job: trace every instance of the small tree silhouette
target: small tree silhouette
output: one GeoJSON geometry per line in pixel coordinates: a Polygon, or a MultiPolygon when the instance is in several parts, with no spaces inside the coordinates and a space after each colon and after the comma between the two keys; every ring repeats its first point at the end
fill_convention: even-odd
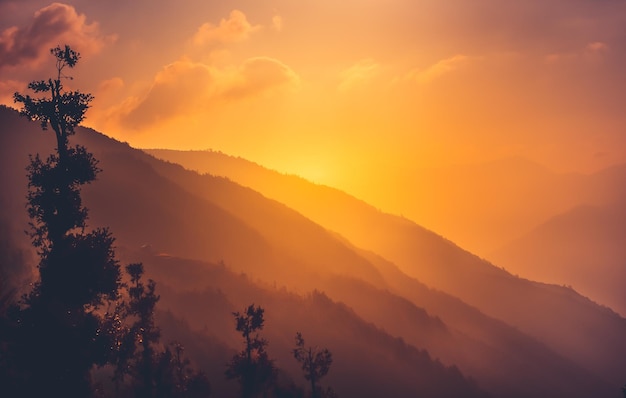
{"type": "Polygon", "coordinates": [[[156,324],[154,317],[156,305],[160,298],[156,293],[156,283],[150,278],[147,283],[143,282],[144,267],[140,262],[126,265],[126,271],[130,278],[130,283],[125,285],[128,301],[120,301],[115,312],[120,319],[115,340],[118,348],[115,353],[115,369],[113,378],[118,394],[127,376],[129,377],[134,396],[138,398],[165,397],[208,397],[210,393],[210,385],[205,375],[192,369],[189,360],[183,357],[184,347],[178,343],[172,343],[162,349],[160,342],[160,329],[156,324]]]}
{"type": "Polygon", "coordinates": [[[160,338],[160,330],[156,325],[154,319],[155,304],[161,299],[155,292],[156,286],[154,280],[148,280],[147,286],[143,281],[142,276],[144,272],[142,263],[134,263],[126,266],[126,270],[130,277],[130,284],[126,286],[128,297],[128,302],[120,302],[119,311],[123,321],[119,335],[119,348],[116,360],[116,367],[114,379],[117,383],[123,382],[126,375],[132,376],[136,397],[152,397],[156,387],[155,383],[157,346],[160,338]]]}
{"type": "Polygon", "coordinates": [[[326,392],[322,391],[319,385],[319,380],[327,374],[333,361],[331,352],[327,348],[321,349],[317,347],[305,347],[305,342],[300,332],[297,332],[295,337],[296,343],[296,347],[292,351],[295,359],[301,364],[305,379],[309,381],[311,385],[311,398],[320,398],[323,396],[334,396],[334,392],[330,389],[326,392]]]}
{"type": "Polygon", "coordinates": [[[273,361],[269,358],[265,348],[269,343],[264,339],[259,337],[257,331],[262,330],[264,325],[264,318],[263,320],[264,309],[260,307],[255,307],[253,303],[247,308],[243,314],[238,312],[233,312],[236,322],[236,330],[242,334],[245,346],[243,350],[235,355],[227,366],[225,374],[228,379],[236,379],[240,384],[242,397],[247,398],[255,397],[262,393],[266,393],[275,382],[276,370],[273,361]]]}

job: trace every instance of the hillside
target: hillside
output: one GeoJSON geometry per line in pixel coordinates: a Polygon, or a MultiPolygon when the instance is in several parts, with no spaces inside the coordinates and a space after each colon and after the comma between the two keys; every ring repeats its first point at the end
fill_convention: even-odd
{"type": "MultiPolygon", "coordinates": [[[[335,189],[310,183],[298,177],[282,175],[241,159],[231,158],[215,152],[204,152],[203,172],[215,168],[220,173],[290,206],[316,222],[342,235],[358,247],[366,248],[395,263],[404,273],[421,281],[427,285],[450,294],[479,309],[487,315],[500,319],[547,343],[561,354],[591,368],[603,369],[598,372],[605,375],[612,374],[616,381],[621,377],[615,368],[620,359],[614,348],[625,349],[622,339],[612,331],[624,327],[624,320],[614,313],[569,289],[546,285],[515,277],[406,219],[382,213],[371,206],[335,189]],[[602,348],[589,346],[590,337],[595,341],[613,341],[602,348]],[[597,324],[606,324],[602,329],[597,324]]],[[[609,199],[615,189],[610,183],[619,178],[619,174],[612,173],[603,180],[590,180],[586,186],[595,186],[599,202],[609,199]]],[[[199,162],[199,153],[193,153],[189,164],[196,168],[203,165],[199,162]]],[[[198,182],[192,186],[199,191],[208,189],[198,182]]]]}
{"type": "Polygon", "coordinates": [[[626,212],[622,202],[611,205],[601,206],[580,206],[552,218],[522,237],[494,252],[490,257],[512,271],[521,275],[534,275],[547,282],[571,285],[580,292],[608,305],[622,314],[626,314],[626,293],[623,287],[623,282],[626,278],[626,212]]]}
{"type": "MultiPolygon", "coordinates": [[[[556,173],[536,163],[517,157],[476,164],[466,164],[441,168],[405,170],[399,179],[380,184],[384,176],[376,180],[380,185],[377,201],[365,200],[370,204],[383,209],[389,209],[441,234],[467,250],[482,256],[518,237],[554,215],[581,203],[602,203],[613,194],[613,185],[608,180],[594,185],[592,190],[589,176],[572,173],[556,173]]],[[[264,169],[255,163],[214,151],[180,151],[150,148],[148,152],[159,158],[181,164],[191,170],[226,177],[257,190],[257,185],[272,186],[272,191],[283,192],[282,181],[290,180],[289,188],[297,184],[298,177],[283,175],[264,169]]]]}
{"type": "MultiPolygon", "coordinates": [[[[430,218],[411,218],[432,225],[442,226],[447,223],[473,239],[487,241],[480,251],[474,253],[524,278],[562,285],[569,285],[582,294],[623,314],[625,301],[623,291],[619,283],[626,259],[624,252],[623,203],[626,196],[626,165],[616,166],[588,175],[554,173],[538,165],[520,158],[515,158],[482,164],[418,171],[411,177],[422,189],[420,198],[394,194],[398,201],[411,202],[411,206],[418,207],[430,218]],[[443,216],[449,219],[433,222],[443,216]],[[452,190],[447,195],[443,190],[452,190]]],[[[329,228],[339,231],[333,210],[342,199],[340,193],[333,194],[331,189],[311,184],[295,176],[283,175],[242,159],[211,151],[147,150],[155,156],[181,164],[187,168],[228,178],[287,204],[329,228]]],[[[443,227],[435,231],[449,237],[458,235],[443,227]]],[[[344,208],[361,206],[353,200],[345,199],[344,208]]],[[[359,216],[344,223],[352,226],[366,212],[358,211],[359,216]]],[[[477,246],[464,239],[464,249],[477,246]]],[[[347,217],[343,211],[338,211],[339,217],[347,217]]]]}
{"type": "MultiPolygon", "coordinates": [[[[280,307],[286,296],[267,301],[266,310],[280,319],[319,317],[326,320],[324,331],[333,335],[333,352],[353,366],[361,363],[365,370],[357,377],[338,373],[339,380],[373,380],[367,391],[382,391],[392,387],[382,381],[387,379],[399,386],[418,373],[437,375],[434,383],[422,382],[418,391],[430,391],[429,396],[445,396],[451,392],[445,386],[468,389],[480,395],[466,377],[475,378],[478,386],[497,396],[611,395],[622,384],[617,371],[622,368],[624,320],[570,292],[516,278],[470,255],[447,241],[407,221],[380,213],[361,203],[367,223],[372,240],[386,232],[390,237],[408,237],[407,246],[421,248],[420,255],[433,250],[440,255],[421,268],[442,267],[435,273],[421,275],[406,262],[396,261],[407,255],[402,244],[394,254],[392,246],[364,242],[362,237],[321,224],[289,202],[283,204],[223,178],[199,175],[172,164],[165,163],[90,130],[79,129],[76,139],[93,151],[103,170],[99,180],[84,190],[91,226],[108,225],[117,238],[118,246],[128,259],[142,246],[162,256],[144,258],[147,264],[166,257],[171,261],[158,278],[166,304],[169,290],[176,291],[167,307],[175,316],[184,317],[196,333],[216,317],[218,311],[225,326],[229,312],[253,301],[259,303],[267,290],[283,291],[294,300],[292,306],[280,307]],[[586,351],[565,353],[534,319],[513,314],[497,316],[508,304],[511,311],[537,312],[537,318],[555,317],[547,328],[572,344],[584,342],[586,351]],[[233,304],[220,309],[212,300],[198,307],[210,314],[186,313],[203,300],[193,295],[207,287],[220,292],[233,304]],[[464,289],[444,289],[432,282],[458,271],[468,284],[464,289]],[[592,318],[599,337],[594,339],[571,327],[574,322],[592,318]],[[488,296],[499,289],[505,292],[503,302],[490,306],[474,298],[483,294],[488,296]],[[211,263],[222,261],[235,273],[230,277],[219,277],[211,263]],[[380,369],[376,361],[381,358],[388,362],[384,369],[402,369],[380,378],[373,373],[380,369]],[[234,284],[234,274],[247,273],[248,284],[234,284]],[[192,275],[186,276],[184,257],[196,264],[192,275]],[[350,322],[353,328],[333,328],[340,318],[350,322]],[[513,294],[530,298],[529,302],[510,303],[513,294]],[[191,290],[189,299],[175,303],[181,291],[191,290]],[[401,235],[403,229],[392,229],[406,225],[413,234],[401,235]],[[591,352],[596,353],[590,362],[583,357],[591,352]],[[448,369],[455,364],[463,375],[448,369]],[[378,351],[369,353],[364,347],[377,347],[378,351]],[[316,289],[324,294],[310,296],[316,289]],[[445,259],[462,259],[444,264],[445,259]],[[483,289],[490,282],[498,286],[483,289]],[[549,307],[558,304],[562,312],[549,307]],[[338,231],[348,242],[331,231],[338,231]]],[[[15,113],[4,109],[0,112],[3,180],[2,216],[15,231],[16,245],[28,245],[27,238],[16,230],[27,223],[23,203],[26,183],[24,171],[28,153],[53,147],[36,125],[17,118],[15,113]]],[[[291,345],[296,324],[290,323],[276,332],[275,344],[291,345]]],[[[218,339],[234,350],[233,331],[221,330],[218,339]]],[[[417,391],[407,387],[399,395],[413,396],[417,391]]],[[[327,208],[343,212],[340,200],[327,208]]],[[[353,199],[347,198],[348,209],[352,209],[353,199]]],[[[360,216],[349,210],[345,215],[360,216]]]]}

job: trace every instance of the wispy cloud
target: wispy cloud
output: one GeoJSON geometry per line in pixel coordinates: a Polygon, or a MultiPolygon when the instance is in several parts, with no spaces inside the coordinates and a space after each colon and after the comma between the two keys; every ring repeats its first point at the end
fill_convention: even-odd
{"type": "Polygon", "coordinates": [[[570,61],[587,61],[596,62],[601,61],[604,56],[610,51],[610,47],[607,43],[599,41],[595,41],[587,44],[585,46],[573,51],[557,53],[552,53],[545,56],[545,61],[549,64],[555,64],[570,61]]]}
{"type": "Polygon", "coordinates": [[[363,59],[352,66],[344,70],[341,74],[341,81],[338,87],[339,92],[345,92],[365,84],[373,78],[378,75],[381,66],[372,59],[363,59]]]}
{"type": "Polygon", "coordinates": [[[441,60],[427,68],[423,70],[417,69],[412,70],[407,76],[409,80],[413,80],[421,84],[427,84],[441,77],[458,69],[467,63],[470,57],[463,55],[455,55],[455,56],[441,60]]]}
{"type": "Polygon", "coordinates": [[[201,25],[192,40],[195,45],[200,46],[208,45],[218,43],[225,43],[236,42],[245,40],[254,32],[260,29],[261,25],[251,25],[248,21],[246,15],[242,12],[238,10],[232,10],[227,20],[223,18],[217,26],[207,22],[201,25]]]}

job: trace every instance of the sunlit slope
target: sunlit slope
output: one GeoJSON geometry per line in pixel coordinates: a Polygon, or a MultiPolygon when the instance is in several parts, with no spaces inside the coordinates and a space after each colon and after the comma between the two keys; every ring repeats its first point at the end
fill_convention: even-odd
{"type": "MultiPolygon", "coordinates": [[[[80,129],[74,140],[86,145],[100,162],[99,166],[104,170],[98,177],[98,182],[85,187],[83,191],[85,203],[90,210],[90,225],[106,225],[111,229],[120,244],[135,248],[148,245],[157,251],[185,257],[224,262],[243,272],[283,284],[301,282],[303,290],[314,288],[306,284],[307,274],[322,272],[358,274],[363,278],[380,285],[385,283],[374,267],[340,242],[324,229],[292,210],[253,191],[223,179],[216,179],[214,183],[223,185],[215,200],[209,200],[187,190],[159,174],[146,160],[155,160],[142,152],[105,138],[97,133],[80,129]],[[230,210],[221,206],[220,200],[229,204],[230,210]]],[[[26,213],[20,199],[24,198],[26,189],[25,168],[29,152],[38,150],[37,145],[29,146],[29,142],[48,135],[43,134],[36,123],[26,123],[22,118],[18,138],[5,148],[11,148],[11,155],[21,159],[6,166],[12,176],[19,175],[9,193],[12,212],[20,219],[18,224],[27,225],[26,213]]],[[[46,142],[38,148],[43,153],[49,152],[54,143],[46,142]]]]}
{"type": "MultiPolygon", "coordinates": [[[[363,343],[369,336],[370,327],[344,329],[346,322],[353,323],[352,318],[357,316],[382,328],[392,336],[401,336],[403,341],[418,348],[426,344],[431,357],[440,357],[441,350],[433,345],[433,337],[438,336],[440,343],[448,343],[448,350],[456,350],[456,358],[467,354],[466,362],[473,361],[475,365],[468,368],[478,371],[481,366],[488,367],[476,378],[480,386],[496,396],[509,397],[548,396],[587,396],[597,394],[610,396],[610,390],[583,370],[555,355],[541,345],[518,333],[504,332],[499,338],[510,339],[505,346],[485,347],[432,319],[400,297],[364,285],[364,282],[344,277],[333,277],[325,283],[326,288],[335,285],[339,287],[344,300],[352,309],[331,302],[318,294],[308,295],[303,299],[280,289],[260,288],[244,277],[233,275],[227,268],[173,258],[145,256],[137,257],[147,264],[149,274],[168,286],[163,301],[176,313],[185,316],[194,327],[208,334],[219,336],[231,344],[238,344],[229,330],[232,326],[230,311],[254,300],[267,308],[268,330],[274,337],[270,338],[272,352],[281,351],[279,364],[291,364],[287,351],[292,338],[288,330],[294,328],[321,341],[328,347],[342,347],[351,351],[356,340],[369,355],[386,358],[384,342],[363,343]],[[327,311],[346,314],[336,318],[327,311]],[[316,308],[318,303],[324,303],[327,310],[316,308]],[[171,267],[176,267],[176,277],[172,278],[171,267]],[[332,317],[331,323],[325,323],[328,316],[332,317]],[[496,361],[492,356],[503,356],[496,361]],[[353,300],[358,295],[362,300],[353,300]]],[[[341,385],[354,378],[354,369],[331,379],[333,385],[341,385]]],[[[397,379],[398,367],[403,365],[391,361],[385,377],[397,379]]],[[[339,353],[348,356],[349,360],[362,361],[361,354],[349,353],[340,348],[339,353]]],[[[407,381],[400,378],[395,384],[399,395],[407,381]]],[[[411,352],[402,354],[397,346],[394,350],[399,357],[411,358],[411,352]]],[[[349,363],[350,368],[360,369],[369,365],[349,363]]],[[[373,388],[387,397],[379,385],[373,388]]],[[[379,384],[390,387],[389,379],[379,384]]],[[[339,356],[336,363],[347,360],[339,356]]],[[[374,379],[380,381],[377,374],[374,379]]]]}
{"type": "Polygon", "coordinates": [[[626,341],[622,338],[626,323],[624,319],[568,289],[534,282],[516,277],[406,219],[382,213],[367,204],[337,190],[309,183],[299,178],[263,170],[251,163],[231,158],[222,163],[219,158],[208,153],[208,161],[202,170],[210,170],[212,164],[218,162],[224,173],[234,179],[245,174],[242,170],[253,169],[252,178],[245,178],[241,183],[249,186],[296,209],[320,224],[343,235],[357,246],[369,249],[398,265],[403,272],[429,285],[458,297],[486,314],[502,320],[545,342],[566,357],[606,377],[617,385],[622,383],[621,369],[626,355],[626,341]],[[237,165],[231,175],[227,173],[233,160],[237,165]]]}
{"type": "Polygon", "coordinates": [[[626,290],[623,285],[626,278],[626,206],[624,201],[610,206],[580,206],[552,218],[526,235],[495,252],[490,257],[514,272],[524,275],[534,275],[548,282],[570,285],[581,292],[610,306],[622,314],[626,314],[626,290]]]}
{"type": "MultiPolygon", "coordinates": [[[[488,316],[454,296],[439,290],[429,288],[414,278],[408,276],[402,272],[393,264],[378,255],[354,248],[378,267],[387,282],[398,295],[423,307],[428,313],[435,314],[442,319],[450,330],[461,332],[465,341],[470,340],[475,344],[465,344],[457,349],[454,362],[473,375],[479,376],[483,385],[491,387],[496,391],[505,391],[504,396],[511,395],[509,381],[518,384],[515,388],[521,397],[528,396],[560,396],[565,392],[556,393],[556,385],[564,386],[554,378],[563,377],[573,395],[585,395],[582,390],[591,391],[597,389],[586,383],[585,387],[571,385],[572,380],[583,380],[574,375],[579,371],[568,361],[557,355],[552,348],[498,319],[488,316]],[[520,379],[524,380],[523,386],[519,386],[520,379]]],[[[436,353],[445,359],[445,354],[432,349],[430,353],[436,353]]],[[[595,377],[586,380],[592,384],[595,377]]]]}
{"type": "MultiPolygon", "coordinates": [[[[467,165],[450,166],[443,168],[395,170],[394,165],[384,165],[390,168],[388,177],[381,168],[380,175],[372,177],[372,184],[367,190],[371,194],[359,197],[369,203],[390,213],[401,214],[423,226],[435,231],[470,251],[482,256],[518,237],[553,216],[581,203],[599,203],[613,192],[610,184],[598,184],[589,190],[588,176],[572,173],[556,173],[540,165],[522,158],[507,158],[496,161],[467,165]]],[[[244,185],[254,187],[259,179],[279,192],[289,189],[282,182],[286,177],[261,168],[256,164],[217,152],[205,151],[177,151],[161,149],[146,150],[160,158],[181,164],[190,169],[228,177],[244,185]]],[[[294,177],[292,183],[297,184],[294,177]]]]}
{"type": "MultiPolygon", "coordinates": [[[[464,340],[458,337],[466,330],[447,325],[444,317],[420,304],[416,298],[405,300],[390,283],[390,279],[379,264],[323,228],[285,206],[226,180],[209,176],[200,177],[177,166],[159,162],[146,155],[91,131],[80,129],[77,140],[85,143],[101,161],[102,173],[99,180],[85,190],[86,201],[91,211],[91,225],[109,225],[118,239],[118,246],[136,248],[145,244],[151,245],[150,250],[206,260],[222,260],[236,272],[245,272],[271,286],[286,286],[289,291],[308,292],[315,288],[323,289],[333,301],[342,301],[354,308],[358,315],[397,336],[436,353],[447,364],[461,362],[463,355],[490,357],[498,347],[482,347],[483,342],[472,343],[473,338],[464,340]],[[408,323],[390,322],[389,314],[398,312],[398,320],[406,319],[408,323]],[[448,341],[441,323],[435,317],[440,317],[453,338],[448,341]],[[379,309],[368,305],[364,298],[375,299],[379,309]],[[282,235],[291,235],[283,240],[282,235]]],[[[546,350],[539,352],[542,366],[512,382],[511,371],[517,365],[521,369],[536,362],[528,346],[540,346],[524,335],[504,334],[500,340],[512,340],[500,358],[488,358],[483,367],[497,368],[491,380],[462,366],[463,373],[476,377],[482,385],[490,385],[490,391],[502,391],[523,381],[528,392],[557,391],[576,396],[589,396],[589,391],[604,391],[615,388],[615,382],[603,387],[592,374],[572,365],[546,350]],[[507,361],[507,356],[518,359],[501,374],[497,365],[507,361]],[[542,373],[556,384],[543,386],[547,380],[537,376],[542,373]]],[[[36,124],[25,124],[23,119],[10,130],[0,130],[7,145],[0,149],[7,154],[3,159],[13,156],[22,161],[8,164],[10,175],[21,175],[8,190],[9,202],[19,203],[24,196],[25,187],[24,166],[27,152],[38,145],[37,139],[46,135],[40,132],[36,124]],[[9,131],[20,131],[15,136],[9,131]]],[[[16,217],[25,219],[23,204],[14,208],[16,217]]],[[[171,280],[180,274],[176,268],[166,279],[171,280]]],[[[235,287],[224,284],[219,288],[228,292],[235,287]]],[[[473,327],[482,329],[481,321],[472,321],[473,327]]],[[[247,295],[243,301],[254,301],[254,297],[247,295]]],[[[462,313],[468,309],[461,305],[462,313]]],[[[434,300],[435,294],[426,297],[434,300]]]]}
{"type": "MultiPolygon", "coordinates": [[[[245,271],[257,278],[298,291],[317,288],[327,291],[329,295],[359,309],[365,318],[419,346],[432,350],[447,363],[458,364],[480,380],[486,379],[496,391],[501,392],[514,386],[522,368],[527,368],[535,362],[528,347],[536,345],[525,337],[516,342],[526,341],[529,345],[498,347],[464,339],[457,341],[445,341],[434,333],[423,330],[424,325],[417,323],[412,324],[412,329],[405,330],[397,324],[388,324],[389,318],[373,316],[381,314],[387,316],[397,310],[396,306],[386,305],[376,314],[363,302],[364,298],[378,297],[377,301],[382,302],[385,298],[361,288],[358,294],[348,295],[349,286],[329,282],[316,276],[337,273],[361,279],[379,287],[386,287],[387,283],[370,263],[364,260],[323,229],[282,205],[267,199],[249,189],[243,188],[227,180],[188,172],[177,166],[160,162],[147,158],[146,162],[150,163],[156,172],[197,195],[240,217],[262,235],[276,249],[277,257],[272,259],[258,257],[248,264],[237,265],[236,269],[245,271]],[[498,355],[504,348],[520,361],[509,361],[506,357],[498,355]],[[484,358],[484,361],[477,361],[475,357],[484,358]],[[264,265],[269,261],[276,261],[270,265],[264,265]],[[495,368],[499,371],[491,372],[495,368]]],[[[536,373],[528,370],[525,393],[532,393],[553,388],[560,392],[565,384],[546,379],[546,369],[536,373]]],[[[555,355],[549,352],[542,352],[544,363],[551,363],[550,369],[560,369],[552,379],[557,379],[577,372],[576,367],[559,360],[555,355]]],[[[113,162],[108,170],[124,173],[125,166],[118,170],[122,162],[113,162]]],[[[248,251],[245,239],[236,240],[241,251],[248,251]]],[[[183,233],[178,239],[186,239],[183,233]]],[[[188,211],[188,206],[182,206],[188,211]]]]}
{"type": "MultiPolygon", "coordinates": [[[[579,207],[619,207],[626,197],[626,165],[617,166],[589,175],[570,173],[555,173],[540,165],[521,158],[510,158],[486,163],[425,170],[407,170],[400,182],[389,182],[377,188],[378,195],[388,197],[389,207],[377,202],[379,207],[403,209],[403,214],[420,225],[426,226],[473,253],[526,278],[558,284],[572,285],[575,289],[601,303],[618,309],[624,306],[623,289],[615,283],[616,267],[621,268],[626,264],[620,230],[611,236],[616,221],[609,221],[603,225],[599,217],[595,227],[583,219],[568,223],[571,230],[562,236],[553,235],[554,240],[535,238],[536,244],[529,243],[550,219],[579,207]],[[575,232],[578,238],[574,241],[566,238],[575,232]],[[573,243],[575,248],[567,250],[566,243],[573,243]],[[586,259],[593,256],[593,265],[586,259]]],[[[300,210],[320,202],[320,196],[311,192],[305,181],[293,176],[281,175],[240,158],[231,157],[219,152],[194,151],[148,150],[156,156],[179,163],[190,169],[222,175],[290,204],[300,210]]],[[[310,217],[315,208],[306,213],[310,217]]]]}
{"type": "Polygon", "coordinates": [[[334,357],[333,368],[325,382],[334,387],[343,396],[356,396],[373,397],[390,395],[395,396],[450,396],[456,394],[465,395],[464,388],[469,396],[481,396],[477,388],[469,383],[455,370],[448,370],[427,353],[396,339],[364,321],[345,305],[335,302],[322,293],[311,293],[301,296],[283,290],[259,286],[246,277],[232,272],[224,267],[172,258],[145,257],[141,259],[147,265],[148,273],[164,286],[162,297],[163,307],[188,320],[190,326],[206,335],[215,336],[229,345],[233,350],[240,349],[240,338],[234,330],[232,314],[252,302],[265,308],[266,326],[262,335],[270,341],[268,351],[277,361],[277,365],[288,372],[293,379],[301,382],[300,369],[294,361],[291,352],[296,331],[300,331],[313,344],[330,348],[334,357]],[[171,279],[172,267],[178,273],[193,277],[193,287],[177,278],[171,279]]]}
{"type": "MultiPolygon", "coordinates": [[[[394,245],[396,241],[408,239],[407,244],[410,248],[421,254],[425,253],[431,255],[431,260],[441,264],[433,280],[438,278],[444,281],[449,277],[459,279],[458,285],[462,285],[468,291],[472,291],[472,285],[484,284],[488,287],[487,291],[497,289],[507,290],[506,282],[511,281],[514,285],[521,281],[524,286],[521,293],[525,290],[530,294],[534,294],[534,286],[529,282],[513,277],[507,273],[486,263],[473,264],[472,262],[475,257],[459,249],[455,246],[436,235],[426,231],[403,219],[399,219],[376,212],[370,214],[366,211],[356,215],[351,208],[353,199],[349,199],[345,208],[337,209],[331,200],[330,202],[318,201],[318,205],[323,206],[327,211],[338,210],[342,215],[334,215],[336,221],[346,217],[351,217],[350,222],[356,224],[360,234],[368,238],[374,235],[380,242],[370,241],[361,244],[369,248],[381,248],[380,241],[385,242],[389,245],[394,245]],[[398,220],[404,225],[416,228],[426,234],[427,239],[399,234],[394,230],[395,224],[398,220]],[[385,223],[380,224],[389,230],[386,236],[376,224],[379,216],[391,222],[391,226],[385,223]],[[470,259],[470,263],[454,261],[448,262],[448,258],[453,259],[460,256],[463,260],[466,257],[470,259]],[[480,274],[491,275],[497,278],[492,280],[481,276],[474,275],[477,266],[480,274]],[[504,278],[505,284],[499,288],[489,287],[490,283],[501,283],[500,278],[504,278]],[[420,247],[414,248],[415,243],[419,243],[420,247]],[[372,215],[374,220],[370,221],[372,215]],[[477,279],[472,283],[472,279],[477,279]]],[[[158,162],[154,162],[155,169],[172,180],[185,185],[186,188],[218,203],[233,212],[238,214],[242,212],[249,213],[252,218],[260,216],[254,212],[237,206],[238,198],[230,191],[224,188],[225,180],[208,175],[202,177],[192,173],[186,173],[180,168],[158,162]]],[[[495,367],[504,373],[508,373],[508,378],[513,373],[511,364],[503,365],[504,358],[492,357],[483,362],[472,359],[475,363],[469,368],[461,367],[471,372],[477,372],[478,365],[495,367]]],[[[537,310],[543,314],[547,314],[541,306],[550,302],[549,294],[545,299],[545,303],[535,302],[527,303],[517,303],[521,300],[513,300],[512,307],[514,311],[521,311],[518,307],[522,306],[522,311],[537,310]]],[[[549,334],[551,325],[543,325],[536,336],[544,341],[544,337],[551,341],[555,337],[549,334]],[[546,336],[540,334],[545,332],[546,336]]],[[[537,328],[535,319],[516,319],[517,324],[530,329],[537,328]]],[[[586,338],[568,330],[562,325],[555,326],[560,333],[573,334],[578,341],[584,341],[586,338]]],[[[540,378],[533,381],[527,380],[529,385],[539,386],[544,385],[549,381],[540,378]]],[[[525,347],[526,353],[520,356],[525,358],[520,361],[528,366],[536,361],[528,360],[528,347],[525,347]]],[[[458,363],[463,350],[458,350],[453,358],[451,363],[458,363]]],[[[583,361],[577,352],[574,358],[585,364],[581,366],[589,366],[586,356],[583,361]]],[[[481,328],[483,319],[478,320],[474,319],[475,323],[471,326],[481,328]]],[[[602,374],[597,368],[598,364],[593,364],[592,371],[602,374]]],[[[392,250],[403,250],[404,246],[392,246],[392,250]]],[[[443,290],[448,291],[455,295],[459,293],[455,290],[448,290],[445,286],[443,290]]],[[[502,379],[493,380],[495,385],[498,380],[501,384],[505,378],[501,373],[502,379]]],[[[424,280],[422,275],[412,274],[419,279],[424,280]]],[[[441,350],[441,357],[445,358],[445,351],[441,350]]],[[[367,208],[370,207],[362,203],[357,203],[367,208]]],[[[570,318],[569,322],[575,323],[577,321],[570,318]]],[[[420,302],[416,302],[419,307],[424,305],[420,302]]],[[[568,358],[570,354],[561,353],[568,358]]],[[[478,297],[482,290],[478,289],[478,297]]],[[[319,199],[314,196],[313,201],[319,199]]],[[[599,348],[606,351],[606,347],[599,348]]],[[[522,340],[511,339],[517,342],[522,340]]],[[[346,301],[350,304],[354,301],[346,301]]],[[[268,191],[267,196],[272,194],[268,191]]],[[[522,377],[528,376],[524,373],[522,377]]]]}

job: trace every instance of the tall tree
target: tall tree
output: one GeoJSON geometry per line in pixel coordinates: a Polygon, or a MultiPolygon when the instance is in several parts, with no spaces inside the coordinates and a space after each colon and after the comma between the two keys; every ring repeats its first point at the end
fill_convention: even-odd
{"type": "Polygon", "coordinates": [[[322,391],[319,383],[321,378],[327,374],[333,361],[331,352],[327,348],[322,349],[315,347],[305,347],[305,342],[300,332],[297,332],[295,339],[296,341],[296,346],[292,351],[295,359],[301,364],[305,379],[309,381],[311,385],[311,398],[320,398],[327,395],[333,395],[332,390],[329,389],[326,394],[322,391]]]}
{"type": "Polygon", "coordinates": [[[155,306],[159,299],[155,292],[155,281],[143,282],[144,266],[139,263],[126,266],[129,283],[122,283],[119,263],[115,258],[113,247],[114,238],[105,227],[87,231],[87,209],[82,205],[81,186],[94,181],[99,171],[94,157],[82,146],[70,146],[69,139],[83,118],[93,98],[90,94],[64,90],[63,81],[72,77],[65,75],[66,69],[75,67],[81,55],[67,46],[50,49],[56,63],[56,76],[45,80],[31,82],[27,87],[42,97],[14,93],[14,101],[22,104],[21,114],[40,123],[43,130],[50,128],[54,131],[57,145],[54,152],[44,160],[39,155],[31,156],[28,171],[28,212],[31,219],[31,237],[40,257],[39,278],[30,293],[24,296],[19,306],[11,308],[9,315],[0,318],[0,332],[10,336],[1,338],[0,382],[8,381],[3,390],[11,392],[10,396],[31,397],[51,396],[88,397],[94,393],[91,383],[91,370],[95,365],[115,364],[114,379],[118,387],[129,374],[135,397],[209,396],[210,386],[206,377],[190,368],[189,362],[182,357],[182,346],[161,350],[159,329],[154,322],[155,306]],[[126,288],[124,299],[120,294],[122,286],[126,288]]]}
{"type": "Polygon", "coordinates": [[[38,281],[34,285],[32,291],[23,298],[22,307],[14,316],[18,339],[13,346],[16,362],[14,366],[22,377],[23,384],[16,380],[13,387],[19,388],[18,396],[46,396],[52,392],[59,396],[86,397],[92,394],[90,372],[94,365],[107,363],[112,346],[104,327],[103,304],[117,299],[120,282],[119,264],[114,256],[113,245],[114,239],[106,228],[97,228],[86,232],[87,209],[82,205],[80,187],[95,180],[98,171],[97,162],[83,146],[70,147],[68,139],[82,120],[93,98],[90,94],[65,90],[63,81],[71,78],[65,75],[66,68],[74,68],[81,55],[67,46],[50,49],[56,63],[56,76],[44,80],[31,82],[27,87],[42,97],[35,97],[15,93],[14,101],[22,104],[21,114],[40,123],[44,131],[51,127],[55,134],[57,146],[54,152],[44,160],[39,155],[31,156],[28,168],[28,212],[31,219],[31,237],[40,257],[38,281]]]}
{"type": "Polygon", "coordinates": [[[233,357],[231,361],[228,365],[225,374],[228,379],[236,379],[240,383],[242,398],[248,398],[256,397],[262,394],[266,394],[275,382],[276,370],[273,360],[270,359],[265,349],[268,344],[267,340],[260,337],[257,331],[263,330],[264,324],[264,309],[259,306],[255,307],[252,303],[243,313],[237,312],[232,313],[236,321],[236,330],[241,333],[244,340],[244,349],[233,357]]]}

